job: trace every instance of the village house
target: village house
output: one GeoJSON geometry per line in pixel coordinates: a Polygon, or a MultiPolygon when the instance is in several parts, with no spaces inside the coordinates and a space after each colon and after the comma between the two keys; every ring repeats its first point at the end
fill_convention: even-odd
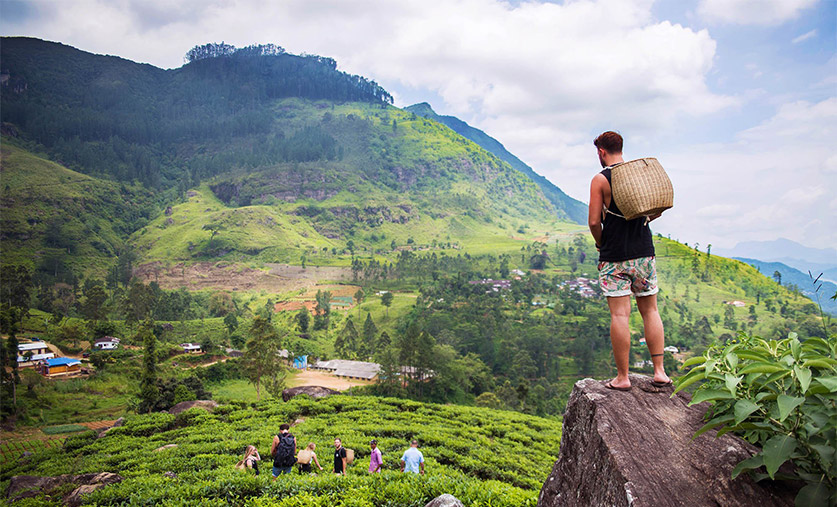
{"type": "Polygon", "coordinates": [[[325,371],[329,372],[338,377],[363,380],[373,380],[377,375],[381,368],[378,363],[337,359],[325,361],[318,361],[311,366],[313,369],[325,371]]]}
{"type": "Polygon", "coordinates": [[[39,362],[36,367],[41,374],[51,377],[52,376],[68,375],[79,372],[81,369],[81,361],[79,360],[65,357],[60,357],[58,358],[50,358],[39,362]]]}
{"type": "Polygon", "coordinates": [[[51,352],[45,343],[41,341],[36,342],[18,344],[18,354],[17,358],[18,366],[21,367],[31,366],[37,361],[41,361],[47,359],[54,358],[55,354],[51,352]]]}
{"type": "Polygon", "coordinates": [[[179,347],[183,347],[184,353],[197,354],[202,353],[201,347],[199,344],[187,343],[181,343],[179,347]]]}
{"type": "Polygon", "coordinates": [[[502,290],[509,290],[511,287],[511,281],[503,279],[503,280],[484,279],[480,280],[472,281],[467,282],[471,285],[488,285],[492,286],[485,293],[498,292],[502,290]]]}
{"type": "Polygon", "coordinates": [[[121,339],[113,337],[107,336],[98,339],[94,341],[93,347],[100,350],[112,350],[118,348],[121,339]]]}

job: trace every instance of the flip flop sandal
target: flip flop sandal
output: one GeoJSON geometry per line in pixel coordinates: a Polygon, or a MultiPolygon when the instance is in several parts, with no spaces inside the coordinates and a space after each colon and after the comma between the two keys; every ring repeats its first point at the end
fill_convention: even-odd
{"type": "Polygon", "coordinates": [[[618,391],[622,391],[626,392],[631,390],[632,386],[625,387],[621,387],[613,386],[611,382],[609,382],[605,384],[605,388],[618,391]]]}

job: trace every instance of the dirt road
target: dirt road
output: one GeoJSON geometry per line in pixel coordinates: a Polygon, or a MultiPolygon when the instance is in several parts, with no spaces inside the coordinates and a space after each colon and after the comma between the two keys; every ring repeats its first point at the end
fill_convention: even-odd
{"type": "Polygon", "coordinates": [[[288,382],[288,387],[311,386],[320,386],[342,391],[354,386],[370,385],[374,382],[341,378],[324,372],[311,370],[306,370],[298,373],[288,382]]]}

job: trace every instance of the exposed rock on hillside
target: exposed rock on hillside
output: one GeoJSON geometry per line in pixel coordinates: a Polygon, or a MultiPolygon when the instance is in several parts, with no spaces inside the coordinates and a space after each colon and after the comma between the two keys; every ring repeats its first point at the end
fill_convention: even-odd
{"type": "Polygon", "coordinates": [[[692,436],[704,423],[702,417],[709,405],[705,404],[687,407],[690,396],[681,392],[670,398],[672,388],[655,388],[647,376],[631,375],[633,389],[628,392],[608,390],[601,381],[585,379],[575,383],[564,418],[560,454],[540,493],[538,506],[658,506],[679,505],[702,506],[791,506],[796,492],[789,486],[777,483],[756,483],[745,474],[732,481],[731,472],[735,465],[755,452],[756,448],[741,439],[728,434],[718,439],[708,432],[692,441],[692,436]]]}
{"type": "Polygon", "coordinates": [[[211,413],[218,405],[218,403],[212,400],[195,400],[193,401],[185,401],[177,404],[170,408],[168,412],[175,415],[187,410],[195,407],[203,409],[211,413]]]}
{"type": "Polygon", "coordinates": [[[301,386],[299,387],[285,389],[282,394],[283,401],[287,402],[294,397],[301,394],[306,394],[313,398],[322,398],[340,393],[339,391],[319,386],[301,386]]]}
{"type": "Polygon", "coordinates": [[[6,498],[11,502],[27,498],[35,497],[43,493],[50,497],[55,489],[57,494],[66,493],[67,489],[63,486],[70,484],[76,487],[71,492],[62,498],[65,504],[71,506],[81,505],[82,496],[110,484],[118,483],[124,480],[118,474],[107,472],[100,473],[90,473],[78,475],[64,475],[52,477],[24,476],[18,476],[12,477],[6,492],[6,498]]]}

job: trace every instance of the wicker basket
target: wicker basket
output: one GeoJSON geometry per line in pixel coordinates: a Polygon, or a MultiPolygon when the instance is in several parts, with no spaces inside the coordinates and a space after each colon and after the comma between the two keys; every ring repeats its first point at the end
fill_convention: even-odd
{"type": "Polygon", "coordinates": [[[660,163],[654,158],[643,158],[614,165],[611,169],[611,175],[612,197],[626,220],[629,220],[644,216],[654,216],[674,206],[674,193],[672,184],[660,163]]]}

